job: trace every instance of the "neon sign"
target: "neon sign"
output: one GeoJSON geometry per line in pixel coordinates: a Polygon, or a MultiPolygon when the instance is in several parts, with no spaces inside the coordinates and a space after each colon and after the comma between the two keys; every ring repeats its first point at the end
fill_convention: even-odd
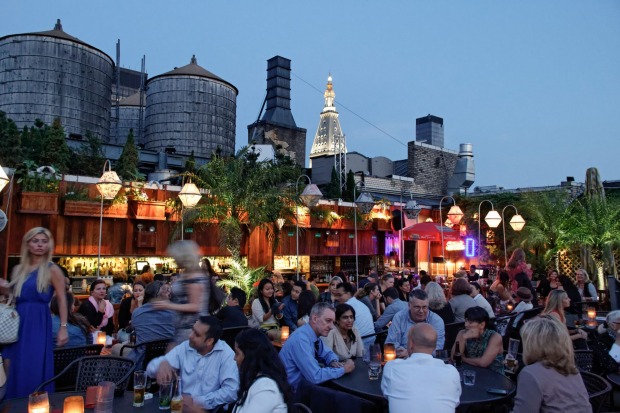
{"type": "Polygon", "coordinates": [[[465,250],[465,244],[461,241],[448,241],[446,244],[445,250],[448,251],[460,251],[465,250]]]}
{"type": "Polygon", "coordinates": [[[469,257],[474,257],[476,248],[475,244],[475,240],[472,238],[466,238],[465,256],[469,257]]]}

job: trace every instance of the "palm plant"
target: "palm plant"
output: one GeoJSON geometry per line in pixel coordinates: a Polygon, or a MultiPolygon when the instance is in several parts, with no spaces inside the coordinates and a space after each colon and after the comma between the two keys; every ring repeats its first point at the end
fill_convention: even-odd
{"type": "Polygon", "coordinates": [[[252,295],[254,284],[266,276],[265,269],[264,267],[252,268],[247,267],[240,261],[233,259],[230,264],[229,271],[227,274],[225,279],[218,280],[217,285],[225,288],[228,292],[234,287],[242,289],[245,292],[249,303],[249,299],[252,295]]]}

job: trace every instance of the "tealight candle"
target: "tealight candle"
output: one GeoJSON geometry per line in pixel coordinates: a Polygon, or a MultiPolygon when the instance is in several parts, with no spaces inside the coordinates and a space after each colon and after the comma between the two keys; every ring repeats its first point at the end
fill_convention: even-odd
{"type": "Polygon", "coordinates": [[[596,312],[595,308],[591,307],[588,307],[587,311],[587,315],[589,320],[595,320],[596,318],[596,312]]]}
{"type": "Polygon", "coordinates": [[[28,408],[28,413],[49,413],[49,402],[48,395],[46,391],[42,391],[40,392],[36,392],[29,395],[28,408]]]}
{"type": "Polygon", "coordinates": [[[392,344],[385,344],[384,347],[384,358],[385,362],[392,361],[390,360],[395,360],[396,356],[395,346],[392,344]]]}
{"type": "Polygon", "coordinates": [[[281,334],[280,338],[282,342],[285,342],[289,337],[290,331],[288,326],[283,326],[281,329],[281,334]]]}
{"type": "Polygon", "coordinates": [[[512,312],[514,308],[515,307],[511,304],[507,304],[506,307],[506,308],[508,312],[512,312]]]}
{"type": "Polygon", "coordinates": [[[63,413],[84,413],[84,400],[82,396],[73,396],[65,398],[64,402],[64,406],[63,413]]]}
{"type": "Polygon", "coordinates": [[[98,331],[97,334],[97,344],[103,344],[105,347],[106,343],[106,333],[103,331],[98,331]]]}

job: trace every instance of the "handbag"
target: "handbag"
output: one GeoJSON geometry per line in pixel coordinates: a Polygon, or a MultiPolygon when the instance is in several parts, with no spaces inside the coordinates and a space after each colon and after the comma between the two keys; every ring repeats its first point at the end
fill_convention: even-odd
{"type": "Polygon", "coordinates": [[[18,340],[18,336],[20,320],[20,316],[19,315],[11,303],[13,297],[11,296],[9,299],[8,303],[0,303],[0,345],[12,344],[18,340]]]}

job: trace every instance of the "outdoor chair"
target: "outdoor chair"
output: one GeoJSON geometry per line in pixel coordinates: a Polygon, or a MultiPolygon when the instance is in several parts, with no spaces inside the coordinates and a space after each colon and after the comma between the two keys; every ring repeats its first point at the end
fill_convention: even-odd
{"type": "Polygon", "coordinates": [[[220,340],[222,340],[228,344],[233,350],[234,348],[235,339],[238,333],[246,329],[251,328],[247,326],[241,326],[239,327],[231,327],[223,328],[222,330],[222,334],[220,338],[220,340]]]}
{"type": "Polygon", "coordinates": [[[459,331],[464,330],[464,322],[457,322],[453,323],[445,324],[445,335],[444,350],[452,351],[451,350],[454,344],[459,331]]]}
{"type": "MultiPolygon", "coordinates": [[[[103,348],[103,344],[94,344],[92,345],[74,347],[60,347],[54,349],[54,374],[57,376],[73,361],[85,356],[99,356],[103,348]]],[[[74,365],[69,371],[56,381],[56,391],[65,391],[73,388],[77,374],[77,365],[74,365]]]]}
{"type": "MultiPolygon", "coordinates": [[[[164,340],[157,340],[145,342],[138,345],[133,345],[127,344],[122,346],[120,350],[120,356],[124,358],[126,349],[132,349],[136,352],[140,352],[143,354],[133,354],[130,358],[136,362],[137,369],[146,371],[149,362],[158,357],[165,355],[167,347],[171,340],[166,339],[164,340]]],[[[133,375],[129,379],[128,388],[133,389],[133,375]]]]}
{"type": "Polygon", "coordinates": [[[591,373],[593,368],[593,364],[594,358],[592,350],[574,350],[574,356],[576,365],[578,369],[582,372],[586,372],[591,373]]]}
{"type": "Polygon", "coordinates": [[[589,395],[590,402],[594,413],[599,413],[606,404],[612,389],[610,383],[602,377],[595,374],[581,371],[581,375],[589,395]]]}
{"type": "Polygon", "coordinates": [[[312,413],[312,410],[307,406],[302,403],[295,403],[294,405],[297,409],[297,413],[312,413]]]}
{"type": "Polygon", "coordinates": [[[122,395],[126,389],[128,381],[134,370],[135,364],[133,361],[126,358],[110,356],[86,356],[75,360],[68,365],[56,376],[40,384],[35,391],[38,391],[50,383],[55,381],[72,370],[77,365],[77,373],[72,390],[78,392],[84,392],[89,386],[96,386],[103,381],[113,381],[116,385],[115,395],[122,395]]]}
{"type": "Polygon", "coordinates": [[[515,329],[514,322],[516,318],[519,314],[513,314],[508,316],[500,317],[496,318],[495,323],[495,330],[502,336],[503,346],[504,349],[507,349],[508,347],[509,340],[514,329],[515,329]]]}

